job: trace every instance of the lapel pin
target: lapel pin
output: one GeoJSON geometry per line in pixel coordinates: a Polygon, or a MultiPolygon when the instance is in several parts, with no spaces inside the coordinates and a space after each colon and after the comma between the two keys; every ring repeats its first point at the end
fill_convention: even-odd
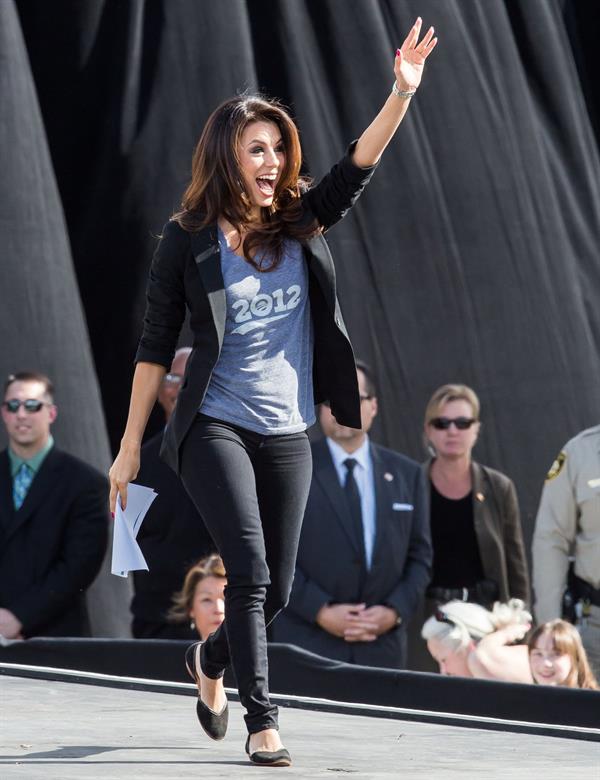
{"type": "Polygon", "coordinates": [[[479,502],[483,502],[485,501],[485,497],[483,493],[479,492],[476,493],[476,498],[479,502]]]}
{"type": "Polygon", "coordinates": [[[383,476],[384,480],[385,480],[388,482],[392,482],[394,478],[392,474],[388,472],[385,472],[383,476]]]}

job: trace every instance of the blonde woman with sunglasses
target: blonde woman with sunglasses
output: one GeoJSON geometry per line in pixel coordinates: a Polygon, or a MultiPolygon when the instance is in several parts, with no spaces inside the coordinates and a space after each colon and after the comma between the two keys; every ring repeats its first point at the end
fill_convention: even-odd
{"type": "Polygon", "coordinates": [[[429,484],[432,539],[434,554],[432,579],[426,595],[438,604],[454,599],[473,602],[489,607],[494,602],[517,598],[529,603],[529,579],[515,486],[507,476],[473,460],[472,452],[481,431],[479,398],[469,386],[448,384],[436,389],[426,408],[424,432],[431,458],[425,466],[429,484]]]}

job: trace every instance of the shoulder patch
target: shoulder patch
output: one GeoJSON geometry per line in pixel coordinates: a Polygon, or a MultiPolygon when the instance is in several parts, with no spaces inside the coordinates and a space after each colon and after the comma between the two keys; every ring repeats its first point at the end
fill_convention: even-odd
{"type": "Polygon", "coordinates": [[[561,472],[567,457],[566,453],[563,451],[561,451],[553,463],[546,477],[546,481],[549,481],[557,477],[561,472]]]}

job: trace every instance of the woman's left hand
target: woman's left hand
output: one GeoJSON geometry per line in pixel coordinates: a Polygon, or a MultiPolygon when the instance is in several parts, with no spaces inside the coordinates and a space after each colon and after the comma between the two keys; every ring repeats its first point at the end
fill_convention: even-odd
{"type": "Polygon", "coordinates": [[[437,37],[434,37],[434,28],[430,27],[419,43],[419,37],[421,30],[422,20],[419,16],[401,47],[397,52],[394,65],[397,88],[402,91],[413,91],[417,89],[420,83],[426,59],[437,44],[437,37]]]}

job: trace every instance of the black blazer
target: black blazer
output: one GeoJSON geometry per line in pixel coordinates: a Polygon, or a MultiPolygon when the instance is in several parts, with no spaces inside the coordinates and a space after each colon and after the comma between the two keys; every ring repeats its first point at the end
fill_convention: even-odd
{"type": "MultiPolygon", "coordinates": [[[[161,457],[178,473],[180,448],[201,404],[222,345],[226,318],[226,301],[216,226],[210,225],[196,233],[188,233],[172,220],[166,225],[152,261],[149,277],[144,327],[135,360],[170,367],[187,306],[194,338],[193,351],[188,360],[176,407],[164,435],[161,457]]],[[[315,402],[330,401],[333,414],[341,424],[360,428],[360,404],[353,353],[336,295],[335,269],[328,246],[322,234],[318,234],[304,243],[304,256],[309,272],[309,294],[315,337],[313,378],[315,402]]],[[[375,167],[360,170],[351,161],[352,144],[345,157],[313,188],[302,196],[303,218],[307,223],[315,221],[326,230],[340,220],[354,203],[371,177],[375,167]]]]}
{"type": "MultiPolygon", "coordinates": [[[[530,604],[531,594],[527,560],[523,538],[518,501],[514,483],[505,475],[498,471],[473,461],[471,466],[474,526],[485,577],[497,583],[499,592],[499,600],[505,602],[510,598],[519,598],[530,604]]],[[[425,463],[423,467],[429,485],[430,460],[425,463]]]]}
{"type": "Polygon", "coordinates": [[[167,622],[166,614],[171,605],[174,592],[181,589],[186,572],[190,566],[216,549],[200,515],[188,495],[180,479],[158,456],[163,433],[159,432],[141,448],[141,466],[136,480],[138,484],[154,488],[158,494],[151,506],[138,533],[137,539],[150,571],[134,571],[134,596],[131,609],[134,618],[133,629],[134,636],[156,636],[177,638],[194,637],[193,633],[183,630],[167,622]]]}
{"type": "Polygon", "coordinates": [[[323,656],[357,664],[395,668],[404,667],[406,651],[405,625],[412,615],[430,579],[431,550],[426,497],[423,474],[419,465],[403,455],[371,443],[374,472],[376,505],[376,533],[371,569],[365,572],[348,516],[345,499],[325,439],[313,444],[313,477],[302,529],[295,576],[289,606],[274,620],[271,637],[274,641],[294,644],[323,656]],[[326,632],[316,624],[315,619],[320,607],[331,602],[365,603],[369,606],[382,604],[394,607],[403,620],[402,625],[371,642],[349,643],[326,632]]]}
{"type": "Polygon", "coordinates": [[[85,591],[99,571],[106,550],[108,533],[108,484],[105,477],[86,463],[54,447],[47,455],[33,481],[23,504],[18,511],[14,510],[9,458],[6,450],[0,453],[0,605],[14,613],[23,624],[23,636],[82,636],[90,633],[85,604],[85,591]]]}

